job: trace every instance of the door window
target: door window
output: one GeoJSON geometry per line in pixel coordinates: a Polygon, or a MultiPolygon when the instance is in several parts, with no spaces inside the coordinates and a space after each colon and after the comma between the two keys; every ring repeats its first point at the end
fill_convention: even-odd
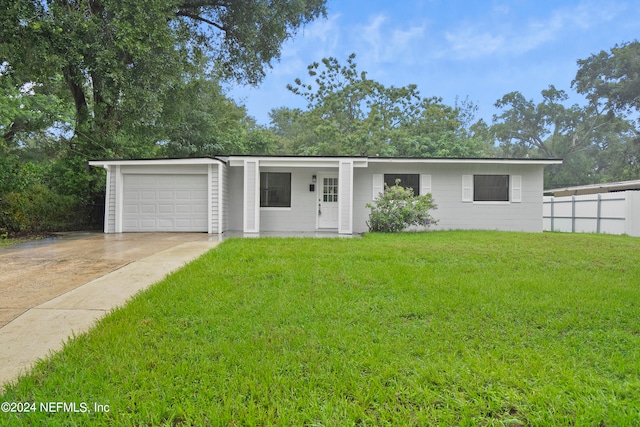
{"type": "Polygon", "coordinates": [[[323,202],[338,202],[338,178],[323,178],[323,202]]]}

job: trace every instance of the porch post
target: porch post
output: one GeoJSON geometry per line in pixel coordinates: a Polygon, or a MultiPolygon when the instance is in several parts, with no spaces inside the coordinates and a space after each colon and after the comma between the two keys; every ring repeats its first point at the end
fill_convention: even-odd
{"type": "Polygon", "coordinates": [[[353,234],[353,160],[349,159],[342,159],[339,161],[338,200],[338,234],[353,234]]]}
{"type": "Polygon", "coordinates": [[[123,183],[123,178],[120,164],[115,166],[115,210],[114,233],[122,233],[123,231],[122,221],[123,213],[123,204],[124,200],[123,183]]]}
{"type": "Polygon", "coordinates": [[[213,231],[213,227],[212,223],[213,219],[213,206],[214,186],[212,181],[213,173],[213,165],[209,164],[207,167],[207,233],[212,235],[213,231]]]}
{"type": "Polygon", "coordinates": [[[259,159],[245,159],[244,164],[244,186],[243,209],[243,233],[258,233],[260,230],[260,182],[259,159]]]}

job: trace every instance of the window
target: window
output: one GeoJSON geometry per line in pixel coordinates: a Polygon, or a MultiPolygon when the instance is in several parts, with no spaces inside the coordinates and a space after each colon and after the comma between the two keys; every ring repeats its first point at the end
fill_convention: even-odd
{"type": "Polygon", "coordinates": [[[291,207],[291,173],[260,172],[260,207],[291,207]]]}
{"type": "Polygon", "coordinates": [[[323,202],[338,202],[338,178],[323,178],[323,202]]]}
{"type": "Polygon", "coordinates": [[[473,201],[509,201],[509,175],[474,175],[473,190],[473,201]]]}
{"type": "Polygon", "coordinates": [[[415,196],[420,195],[420,178],[419,174],[384,174],[384,183],[388,186],[394,186],[397,179],[401,180],[400,181],[399,186],[406,188],[412,188],[415,196]]]}

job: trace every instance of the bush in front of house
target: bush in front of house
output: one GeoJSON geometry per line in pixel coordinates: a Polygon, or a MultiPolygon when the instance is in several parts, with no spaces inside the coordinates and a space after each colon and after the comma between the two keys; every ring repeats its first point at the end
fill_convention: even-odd
{"type": "Polygon", "coordinates": [[[92,192],[91,188],[104,188],[104,171],[95,171],[90,174],[86,172],[86,160],[77,158],[38,162],[24,161],[5,147],[0,146],[0,236],[12,236],[40,234],[49,232],[96,228],[103,223],[101,200],[105,197],[102,192],[92,192]],[[97,213],[91,210],[96,209],[97,213]]]}
{"type": "Polygon", "coordinates": [[[396,184],[390,187],[385,184],[385,191],[374,200],[373,204],[369,203],[366,205],[371,211],[367,225],[370,231],[375,232],[400,232],[412,226],[416,226],[422,228],[428,228],[430,225],[438,223],[431,215],[430,211],[437,208],[430,193],[418,196],[414,195],[413,189],[400,186],[399,180],[396,180],[396,184]]]}
{"type": "Polygon", "coordinates": [[[4,218],[2,226],[6,227],[6,231],[35,233],[66,230],[73,228],[73,224],[77,221],[78,203],[76,197],[57,194],[42,184],[36,184],[17,192],[12,192],[3,196],[0,205],[4,218]]]}

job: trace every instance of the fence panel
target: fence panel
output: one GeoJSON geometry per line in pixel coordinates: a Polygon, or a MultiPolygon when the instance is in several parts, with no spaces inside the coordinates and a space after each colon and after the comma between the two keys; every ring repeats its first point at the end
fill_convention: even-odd
{"type": "Polygon", "coordinates": [[[581,232],[615,234],[627,234],[636,235],[635,229],[629,225],[633,223],[633,215],[640,215],[640,210],[631,208],[638,203],[628,203],[628,199],[637,200],[640,193],[629,191],[621,192],[559,197],[544,197],[543,208],[543,227],[544,231],[581,232]]]}

